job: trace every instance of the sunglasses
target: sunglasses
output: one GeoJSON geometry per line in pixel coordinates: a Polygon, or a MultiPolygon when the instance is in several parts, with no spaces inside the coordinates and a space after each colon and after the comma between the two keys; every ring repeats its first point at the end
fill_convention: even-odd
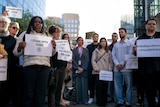
{"type": "Polygon", "coordinates": [[[14,29],[19,30],[17,27],[11,27],[14,29]]]}

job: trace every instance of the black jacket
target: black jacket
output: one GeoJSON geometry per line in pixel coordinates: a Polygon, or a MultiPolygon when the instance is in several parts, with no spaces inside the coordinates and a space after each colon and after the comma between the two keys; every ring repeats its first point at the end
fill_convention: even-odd
{"type": "Polygon", "coordinates": [[[1,45],[2,43],[4,45],[4,49],[7,51],[8,55],[8,65],[7,76],[8,76],[7,78],[8,80],[11,75],[10,74],[12,71],[13,73],[15,69],[13,69],[19,65],[19,58],[13,55],[13,50],[15,46],[16,42],[16,40],[13,36],[9,35],[10,36],[0,36],[1,41],[1,45]]]}
{"type": "MultiPolygon", "coordinates": [[[[148,58],[144,57],[146,58],[141,57],[143,58],[138,58],[138,64],[139,72],[144,73],[154,73],[159,72],[160,74],[160,57],[146,57],[148,58]]],[[[144,33],[144,34],[137,39],[137,40],[144,39],[153,39],[151,37],[146,35],[146,33],[144,33]]],[[[155,38],[160,38],[160,32],[156,32],[153,36],[155,38]]]]}

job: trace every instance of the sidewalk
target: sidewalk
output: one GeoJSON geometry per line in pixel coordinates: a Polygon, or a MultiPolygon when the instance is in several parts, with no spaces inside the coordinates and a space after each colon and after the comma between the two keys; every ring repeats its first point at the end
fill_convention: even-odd
{"type": "MultiPolygon", "coordinates": [[[[137,99],[137,95],[136,90],[133,90],[133,94],[132,97],[133,95],[132,102],[132,107],[138,107],[136,105],[137,99]]],[[[93,104],[89,105],[74,105],[64,106],[67,107],[97,107],[95,101],[93,104]]],[[[115,107],[116,103],[107,103],[106,107],[115,107]]],[[[126,107],[124,106],[126,105],[122,106],[122,107],[126,107]]],[[[146,103],[145,104],[146,106],[146,103]]]]}
{"type": "MultiPolygon", "coordinates": [[[[80,104],[74,105],[64,106],[65,107],[97,107],[95,102],[92,104],[88,105],[84,105],[80,104]]],[[[132,102],[132,107],[138,107],[136,105],[137,99],[137,95],[136,90],[133,90],[133,94],[132,97],[133,95],[132,102]]],[[[107,103],[106,107],[115,107],[116,103],[115,102],[113,103],[107,103]]],[[[7,106],[10,107],[14,107],[11,105],[7,106]]],[[[47,105],[46,103],[46,107],[49,107],[47,105]]],[[[122,107],[126,107],[124,106],[126,105],[122,106],[122,107]]],[[[145,104],[146,106],[146,101],[145,104]]],[[[63,106],[62,106],[62,107],[63,107],[63,106]]]]}

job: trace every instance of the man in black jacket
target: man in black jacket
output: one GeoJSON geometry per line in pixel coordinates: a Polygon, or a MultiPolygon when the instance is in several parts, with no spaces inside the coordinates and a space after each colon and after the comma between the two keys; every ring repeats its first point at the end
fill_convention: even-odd
{"type": "MultiPolygon", "coordinates": [[[[160,57],[139,57],[138,60],[138,66],[139,78],[138,82],[140,83],[141,88],[143,88],[146,93],[147,100],[148,104],[149,107],[156,107],[156,103],[155,98],[157,94],[157,89],[160,93],[160,65],[159,67],[160,61],[160,57]]],[[[160,38],[160,32],[156,32],[156,28],[157,22],[155,19],[148,19],[145,26],[146,28],[146,33],[145,33],[137,39],[137,41],[141,39],[146,40],[151,39],[155,39],[155,40],[160,38]]],[[[134,46],[133,48],[133,52],[136,56],[136,47],[138,46],[134,46]]],[[[160,107],[160,105],[158,102],[158,107],[160,107]]]]}
{"type": "MultiPolygon", "coordinates": [[[[14,83],[14,80],[18,77],[13,77],[18,75],[15,74],[17,63],[18,65],[18,58],[14,56],[12,52],[16,43],[16,39],[13,36],[9,35],[8,27],[10,23],[10,19],[3,15],[1,15],[0,18],[0,38],[1,44],[5,45],[4,46],[5,51],[6,50],[8,54],[8,58],[7,73],[7,80],[5,81],[0,81],[0,107],[6,107],[12,95],[12,99],[16,100],[17,99],[13,98],[13,94],[15,94],[14,90],[17,83],[14,83]],[[12,75],[13,74],[15,75],[12,75]]],[[[18,107],[17,105],[16,107],[18,107]]]]}

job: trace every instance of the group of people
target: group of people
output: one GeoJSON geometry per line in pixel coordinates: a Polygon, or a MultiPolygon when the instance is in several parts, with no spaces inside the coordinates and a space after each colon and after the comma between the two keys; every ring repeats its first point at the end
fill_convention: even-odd
{"type": "MultiPolygon", "coordinates": [[[[70,46],[69,34],[64,33],[61,38],[62,30],[60,27],[53,25],[48,26],[46,31],[43,20],[40,16],[35,16],[31,19],[29,24],[27,30],[23,32],[17,37],[20,27],[18,23],[14,22],[10,23],[10,19],[4,15],[0,15],[0,43],[6,52],[7,54],[0,53],[3,59],[6,54],[8,59],[7,68],[7,81],[0,81],[0,107],[7,107],[7,106],[11,100],[15,107],[46,107],[46,97],[47,95],[48,107],[57,107],[69,105],[70,101],[65,100],[63,97],[64,90],[66,83],[64,82],[66,75],[70,75],[72,80],[71,87],[73,83],[76,90],[76,97],[73,104],[82,104],[87,105],[92,103],[96,96],[96,105],[100,107],[105,107],[108,102],[116,102],[116,107],[120,107],[124,105],[127,107],[132,107],[132,97],[133,75],[134,71],[131,69],[126,69],[125,65],[127,62],[126,55],[137,55],[137,41],[141,39],[153,39],[160,38],[160,33],[156,31],[156,26],[157,22],[155,19],[151,19],[147,20],[145,27],[146,27],[146,32],[136,40],[135,45],[132,44],[127,38],[127,30],[124,28],[119,28],[119,36],[120,40],[118,42],[118,34],[113,32],[112,37],[112,42],[109,46],[105,37],[99,38],[99,33],[93,33],[92,38],[93,42],[86,47],[87,48],[83,47],[84,41],[83,37],[77,37],[76,41],[77,45],[75,48],[71,49],[72,53],[72,61],[65,61],[58,59],[58,53],[56,47],[56,40],[62,39],[67,40],[70,46]],[[52,37],[52,54],[50,58],[50,56],[28,55],[24,55],[24,50],[27,45],[26,39],[27,34],[39,36],[48,36],[52,37]],[[48,88],[48,81],[51,70],[51,67],[54,68],[56,79],[56,89],[48,88]],[[100,80],[100,71],[108,71],[113,73],[113,81],[100,80]],[[110,97],[110,101],[107,101],[108,97],[110,97]]],[[[159,57],[142,57],[138,58],[137,81],[137,86],[138,102],[140,99],[142,104],[144,100],[145,93],[149,107],[160,107],[160,104],[155,102],[155,97],[159,94],[160,88],[159,79],[160,73],[160,69],[159,65],[158,65],[160,61],[159,57]]],[[[143,104],[139,105],[143,107],[143,104]]]]}

